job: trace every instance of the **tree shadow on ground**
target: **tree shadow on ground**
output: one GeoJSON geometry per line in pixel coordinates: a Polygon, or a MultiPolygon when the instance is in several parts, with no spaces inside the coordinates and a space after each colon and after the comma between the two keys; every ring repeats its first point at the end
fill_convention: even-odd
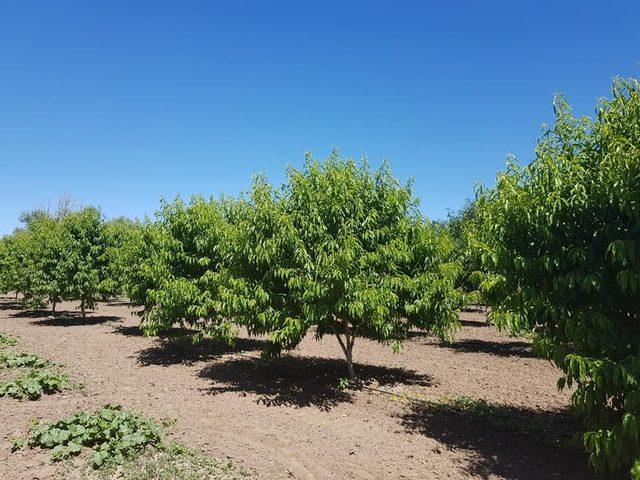
{"type": "Polygon", "coordinates": [[[15,317],[24,317],[38,319],[30,322],[30,325],[38,326],[59,327],[72,327],[97,325],[112,322],[119,322],[123,320],[117,316],[88,314],[84,319],[79,312],[60,312],[51,317],[51,311],[32,311],[30,312],[21,312],[23,315],[14,314],[15,317]],[[32,313],[29,315],[26,313],[32,313]]]}
{"type": "MultiPolygon", "coordinates": [[[[52,317],[52,311],[43,309],[23,309],[10,315],[11,317],[18,318],[45,318],[52,317]]],[[[56,316],[66,317],[70,317],[75,315],[78,313],[74,311],[56,311],[56,316]]]]}
{"type": "Polygon", "coordinates": [[[0,303],[0,310],[22,310],[24,307],[21,303],[13,301],[9,301],[11,302],[6,302],[0,303]]]}
{"type": "Polygon", "coordinates": [[[576,480],[601,479],[588,471],[586,455],[581,452],[574,437],[578,430],[574,420],[566,411],[545,411],[479,402],[484,406],[460,410],[446,406],[412,403],[402,417],[401,422],[406,429],[436,440],[452,450],[462,449],[470,452],[468,463],[460,466],[469,477],[486,479],[498,477],[516,480],[547,480],[551,479],[576,480]]]}
{"type": "MultiPolygon", "coordinates": [[[[460,325],[464,327],[477,328],[488,328],[492,325],[482,321],[460,319],[459,321],[460,325]]],[[[408,338],[412,338],[429,337],[433,338],[435,336],[430,333],[423,330],[412,330],[408,332],[408,338]]]]}
{"type": "MultiPolygon", "coordinates": [[[[168,330],[156,336],[163,339],[167,339],[179,337],[186,337],[197,333],[197,331],[179,327],[173,327],[168,330]]],[[[135,337],[143,337],[145,335],[138,325],[119,325],[114,328],[114,333],[116,333],[124,336],[135,337]]]]}
{"type": "Polygon", "coordinates": [[[450,344],[441,344],[442,347],[459,352],[466,353],[486,353],[502,357],[537,358],[530,343],[516,340],[503,342],[482,340],[478,339],[457,340],[450,344]]]}
{"type": "MultiPolygon", "coordinates": [[[[167,366],[179,364],[184,364],[188,365],[217,358],[222,355],[234,352],[253,351],[265,349],[266,344],[265,340],[238,338],[233,345],[211,339],[204,339],[194,343],[187,330],[176,328],[174,333],[165,334],[155,345],[138,353],[138,363],[144,366],[156,365],[167,366]]],[[[128,330],[128,326],[120,330],[128,330]]]]}
{"type": "Polygon", "coordinates": [[[106,301],[105,304],[109,306],[117,306],[136,307],[140,307],[140,305],[131,302],[126,300],[109,300],[111,301],[106,301]]]}
{"type": "MultiPolygon", "coordinates": [[[[198,375],[215,383],[207,392],[213,395],[229,392],[238,392],[244,395],[251,393],[258,396],[257,402],[269,406],[284,406],[307,407],[314,406],[325,411],[342,402],[352,402],[354,391],[340,388],[340,378],[346,376],[345,360],[332,358],[286,356],[273,360],[265,360],[247,355],[239,358],[221,360],[203,369],[198,375]]],[[[432,385],[432,378],[413,371],[400,368],[392,368],[363,364],[354,364],[360,382],[364,384],[375,382],[380,385],[390,385],[400,383],[408,385],[432,385]]]]}
{"type": "Polygon", "coordinates": [[[488,312],[488,307],[483,305],[468,305],[462,308],[461,307],[461,311],[465,313],[478,313],[487,314],[488,312]]]}
{"type": "Polygon", "coordinates": [[[485,321],[469,320],[463,319],[458,320],[463,327],[482,328],[490,327],[491,325],[485,321]]]}

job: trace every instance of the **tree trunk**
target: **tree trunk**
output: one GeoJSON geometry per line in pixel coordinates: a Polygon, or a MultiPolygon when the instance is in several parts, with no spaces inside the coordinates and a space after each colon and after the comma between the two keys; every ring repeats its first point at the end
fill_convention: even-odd
{"type": "Polygon", "coordinates": [[[353,343],[351,343],[350,347],[347,349],[346,354],[347,367],[348,373],[348,377],[351,382],[355,381],[355,373],[353,363],[353,357],[352,353],[353,347],[353,343]]]}
{"type": "Polygon", "coordinates": [[[15,302],[19,301],[18,300],[19,293],[17,290],[15,293],[15,302]]]}
{"type": "Polygon", "coordinates": [[[346,358],[347,366],[348,378],[350,382],[354,382],[356,378],[355,375],[355,371],[353,363],[353,348],[355,341],[355,334],[347,326],[344,333],[345,339],[343,340],[340,334],[336,333],[336,336],[346,358]]]}
{"type": "Polygon", "coordinates": [[[81,307],[80,305],[81,310],[81,314],[83,319],[86,319],[85,305],[85,301],[83,298],[81,301],[81,307]]]}
{"type": "Polygon", "coordinates": [[[56,303],[55,299],[52,303],[52,315],[55,315],[56,311],[56,303]]]}

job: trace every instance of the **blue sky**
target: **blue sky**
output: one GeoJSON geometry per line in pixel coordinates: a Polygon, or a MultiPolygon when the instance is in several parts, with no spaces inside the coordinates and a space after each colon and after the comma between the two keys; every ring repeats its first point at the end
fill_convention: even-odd
{"type": "Polygon", "coordinates": [[[528,162],[542,123],[551,121],[551,100],[554,92],[565,92],[578,114],[591,114],[597,98],[607,95],[613,76],[640,76],[640,9],[637,2],[493,1],[409,2],[251,1],[110,2],[0,0],[0,234],[12,231],[22,210],[52,204],[63,191],[82,203],[100,206],[107,216],[141,216],[156,210],[160,196],[235,193],[248,189],[254,172],[264,171],[273,182],[281,182],[286,164],[301,165],[305,150],[323,158],[336,146],[344,156],[367,156],[374,166],[387,157],[399,178],[413,177],[423,211],[432,218],[442,218],[472,195],[474,182],[490,183],[510,152],[528,162]]]}

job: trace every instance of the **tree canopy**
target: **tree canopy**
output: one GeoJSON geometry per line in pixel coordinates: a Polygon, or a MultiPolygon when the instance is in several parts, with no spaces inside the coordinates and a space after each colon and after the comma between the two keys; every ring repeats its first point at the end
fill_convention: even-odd
{"type": "Polygon", "coordinates": [[[613,98],[599,104],[595,121],[574,118],[564,97],[556,97],[554,105],[557,120],[545,133],[537,147],[535,160],[525,168],[512,163],[507,170],[498,175],[495,188],[484,192],[479,199],[481,224],[476,242],[487,272],[486,291],[493,307],[492,316],[496,324],[518,331],[529,329],[535,331],[539,351],[553,360],[565,373],[558,386],[577,385],[572,404],[585,423],[584,443],[593,466],[602,471],[635,464],[634,477],[640,479],[640,305],[638,301],[640,290],[640,94],[638,82],[617,80],[612,87],[613,98]]]}
{"type": "Polygon", "coordinates": [[[461,296],[453,286],[460,267],[452,257],[453,242],[443,229],[422,217],[409,185],[400,185],[386,165],[374,172],[364,163],[341,159],[335,154],[324,163],[308,157],[303,169],[289,169],[284,186],[275,189],[262,177],[258,177],[248,195],[237,199],[205,200],[197,197],[188,204],[178,200],[163,205],[157,216],[153,270],[145,267],[145,300],[149,306],[144,315],[143,326],[148,333],[158,333],[177,323],[197,328],[204,334],[231,341],[241,326],[251,335],[267,335],[269,342],[264,354],[275,355],[295,347],[310,331],[317,339],[327,335],[335,336],[345,355],[349,378],[354,379],[353,349],[357,336],[392,344],[396,350],[412,328],[424,329],[448,341],[458,324],[457,311],[461,296]]]}
{"type": "Polygon", "coordinates": [[[226,284],[219,293],[224,314],[255,334],[268,334],[271,342],[270,351],[274,353],[295,347],[310,330],[317,339],[329,334],[336,337],[345,355],[350,378],[354,377],[352,350],[357,336],[392,344],[396,350],[412,328],[422,328],[448,341],[458,323],[457,312],[460,296],[453,286],[460,267],[451,258],[452,241],[444,232],[421,216],[409,185],[401,185],[386,165],[374,172],[364,163],[341,159],[335,154],[324,163],[308,158],[302,170],[290,168],[287,173],[287,183],[276,190],[262,178],[257,179],[249,197],[238,204],[233,215],[232,244],[226,284]]]}

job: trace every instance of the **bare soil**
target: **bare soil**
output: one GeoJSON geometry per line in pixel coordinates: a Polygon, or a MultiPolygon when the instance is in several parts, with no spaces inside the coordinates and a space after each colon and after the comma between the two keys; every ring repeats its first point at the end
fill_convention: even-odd
{"type": "Polygon", "coordinates": [[[358,338],[354,350],[357,372],[371,388],[344,391],[337,387],[339,378],[346,375],[341,351],[334,337],[318,341],[308,337],[295,351],[273,363],[258,359],[262,340],[242,337],[233,350],[208,341],[196,346],[181,338],[152,339],[140,335],[134,310],[125,303],[102,304],[83,321],[70,303],[59,305],[60,317],[52,318],[48,312],[21,311],[6,298],[0,301],[0,331],[19,338],[19,347],[62,364],[75,381],[83,382],[87,388],[44,397],[34,402],[0,398],[0,479],[54,479],[56,468],[49,461],[48,452],[32,450],[10,453],[11,439],[26,435],[29,419],[50,420],[109,403],[121,404],[157,418],[175,418],[174,438],[224,460],[228,458],[260,479],[337,479],[590,479],[583,453],[551,443],[524,429],[512,429],[466,412],[434,412],[418,403],[406,400],[403,395],[434,397],[464,395],[498,404],[520,425],[547,425],[550,435],[572,423],[566,411],[571,392],[555,390],[559,371],[548,362],[534,358],[528,340],[509,337],[486,325],[482,313],[464,313],[463,328],[453,345],[446,347],[417,332],[406,344],[400,354],[392,354],[390,347],[358,338]]]}

